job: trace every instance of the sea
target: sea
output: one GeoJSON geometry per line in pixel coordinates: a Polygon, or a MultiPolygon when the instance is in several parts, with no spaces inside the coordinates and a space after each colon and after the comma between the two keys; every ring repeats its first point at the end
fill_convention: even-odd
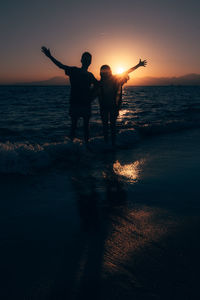
{"type": "MultiPolygon", "coordinates": [[[[72,157],[80,157],[84,158],[88,151],[85,147],[83,140],[82,121],[80,118],[77,133],[77,139],[72,143],[69,138],[70,118],[68,113],[69,107],[70,86],[0,86],[0,92],[0,173],[9,173],[29,174],[50,168],[55,167],[63,161],[70,167],[72,157]]],[[[186,131],[200,128],[200,86],[152,86],[144,87],[126,86],[123,91],[123,103],[117,121],[117,129],[118,133],[117,142],[120,147],[121,151],[126,151],[126,148],[134,148],[135,144],[159,135],[172,134],[179,131],[186,131]]],[[[92,115],[90,123],[90,143],[94,150],[98,155],[105,150],[104,146],[102,127],[99,111],[98,98],[92,104],[92,115]]]]}

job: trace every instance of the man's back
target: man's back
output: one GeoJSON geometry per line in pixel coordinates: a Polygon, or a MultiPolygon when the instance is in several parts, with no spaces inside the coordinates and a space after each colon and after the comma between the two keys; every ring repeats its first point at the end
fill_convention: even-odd
{"type": "Polygon", "coordinates": [[[83,117],[84,125],[84,139],[87,144],[89,137],[89,120],[91,112],[91,102],[92,98],[91,95],[91,91],[92,85],[97,85],[98,82],[93,75],[93,74],[87,71],[91,63],[92,56],[89,52],[85,52],[82,54],[81,61],[82,67],[80,68],[67,66],[58,61],[55,57],[52,56],[50,50],[43,46],[41,49],[42,51],[56,66],[65,71],[65,74],[70,77],[71,91],[69,113],[71,117],[71,128],[70,137],[72,141],[75,136],[76,126],[77,128],[77,122],[80,117],[83,117]]]}
{"type": "Polygon", "coordinates": [[[74,67],[67,67],[65,74],[69,76],[71,85],[70,105],[74,106],[90,106],[91,100],[91,89],[93,85],[97,84],[97,81],[93,75],[93,74],[82,68],[74,67]]]}

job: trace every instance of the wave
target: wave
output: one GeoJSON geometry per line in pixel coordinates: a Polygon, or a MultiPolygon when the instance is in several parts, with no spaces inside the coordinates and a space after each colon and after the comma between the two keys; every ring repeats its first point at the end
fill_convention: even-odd
{"type": "Polygon", "coordinates": [[[19,132],[17,130],[13,130],[8,128],[0,128],[0,136],[14,136],[19,135],[19,132]]]}
{"type": "MultiPolygon", "coordinates": [[[[16,142],[14,143],[9,141],[5,143],[0,143],[0,173],[15,174],[19,174],[26,175],[35,173],[39,170],[46,169],[50,167],[55,164],[61,165],[65,164],[68,166],[72,166],[76,164],[78,159],[86,160],[87,158],[91,159],[91,155],[95,155],[95,153],[102,153],[102,155],[106,151],[112,150],[112,146],[107,146],[104,142],[103,137],[95,137],[90,140],[89,147],[86,147],[84,143],[80,140],[76,138],[74,142],[71,142],[68,137],[62,142],[54,143],[36,144],[32,144],[28,142],[16,142]]],[[[138,133],[134,130],[121,130],[118,135],[118,139],[119,145],[123,145],[125,147],[129,146],[139,139],[138,133]]]]}
{"type": "Polygon", "coordinates": [[[145,124],[141,126],[135,126],[141,135],[146,136],[154,136],[162,134],[168,134],[191,129],[196,129],[200,128],[200,122],[195,120],[193,121],[187,121],[183,120],[182,122],[174,120],[175,121],[160,122],[159,124],[159,122],[151,124],[145,124]]]}
{"type": "Polygon", "coordinates": [[[25,174],[30,174],[38,170],[46,168],[50,166],[57,160],[67,159],[71,160],[73,156],[78,157],[80,153],[84,150],[82,142],[78,140],[72,143],[67,137],[64,142],[60,143],[46,143],[42,145],[36,144],[30,144],[29,142],[17,143],[8,142],[4,143],[0,143],[0,173],[17,173],[27,175],[25,174]]]}
{"type": "MultiPolygon", "coordinates": [[[[63,142],[50,142],[41,144],[31,143],[27,141],[25,142],[14,142],[8,141],[4,143],[0,143],[0,173],[15,174],[21,174],[25,175],[32,174],[41,170],[47,169],[52,166],[60,166],[65,165],[68,167],[76,165],[78,160],[85,161],[87,164],[87,159],[91,160],[92,156],[97,154],[99,155],[111,150],[113,150],[110,145],[105,144],[102,136],[97,136],[90,139],[89,148],[87,148],[81,140],[76,138],[74,142],[71,142],[66,136],[63,142]]],[[[167,133],[168,134],[189,129],[200,128],[200,124],[195,122],[183,122],[182,124],[178,122],[170,122],[172,123],[160,124],[147,124],[139,126],[135,126],[135,129],[131,128],[124,128],[120,130],[117,135],[117,145],[120,150],[133,148],[133,145],[149,137],[167,133]]]]}

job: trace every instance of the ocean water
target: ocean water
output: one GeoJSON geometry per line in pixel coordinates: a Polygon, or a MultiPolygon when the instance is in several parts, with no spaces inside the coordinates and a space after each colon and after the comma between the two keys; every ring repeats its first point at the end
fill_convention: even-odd
{"type": "MultiPolygon", "coordinates": [[[[87,155],[87,152],[82,141],[83,134],[82,129],[82,120],[79,121],[79,127],[77,131],[77,138],[73,144],[68,137],[70,125],[70,119],[68,113],[70,87],[66,86],[33,87],[29,86],[2,86],[0,89],[0,110],[1,114],[0,123],[0,173],[20,173],[25,174],[37,171],[51,166],[61,160],[65,160],[69,164],[72,157],[78,157],[87,155]]],[[[123,93],[123,104],[117,121],[118,135],[117,142],[122,146],[131,148],[136,143],[153,136],[165,134],[172,134],[177,131],[190,130],[196,128],[200,128],[200,87],[196,86],[167,86],[165,87],[125,87],[123,93]]],[[[92,105],[92,115],[90,126],[91,145],[101,150],[103,144],[102,127],[99,112],[98,100],[95,100],[92,105]]]]}
{"type": "Polygon", "coordinates": [[[91,120],[91,150],[87,149],[82,141],[82,128],[78,129],[78,137],[73,144],[68,138],[70,120],[68,115],[69,87],[25,87],[0,87],[1,116],[0,121],[0,176],[1,180],[0,227],[2,284],[1,299],[94,299],[94,295],[101,299],[130,299],[187,299],[194,299],[198,291],[199,257],[200,246],[196,238],[199,232],[199,213],[200,119],[200,87],[125,87],[123,97],[123,106],[118,119],[117,152],[106,149],[102,135],[102,129],[97,101],[93,103],[93,116],[91,120]]]}

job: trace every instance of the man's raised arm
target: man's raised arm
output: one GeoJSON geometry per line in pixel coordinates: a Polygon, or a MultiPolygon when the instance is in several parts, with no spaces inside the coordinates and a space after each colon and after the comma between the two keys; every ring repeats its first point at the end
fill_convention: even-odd
{"type": "Polygon", "coordinates": [[[64,65],[53,57],[51,54],[50,49],[47,49],[47,48],[43,46],[42,48],[41,46],[41,51],[57,66],[62,69],[65,70],[69,67],[65,65],[64,65]]]}
{"type": "Polygon", "coordinates": [[[137,68],[142,67],[140,66],[146,67],[147,63],[147,61],[145,60],[143,61],[140,59],[139,63],[135,66],[127,70],[125,73],[129,74],[130,73],[137,69],[137,68]]]}

